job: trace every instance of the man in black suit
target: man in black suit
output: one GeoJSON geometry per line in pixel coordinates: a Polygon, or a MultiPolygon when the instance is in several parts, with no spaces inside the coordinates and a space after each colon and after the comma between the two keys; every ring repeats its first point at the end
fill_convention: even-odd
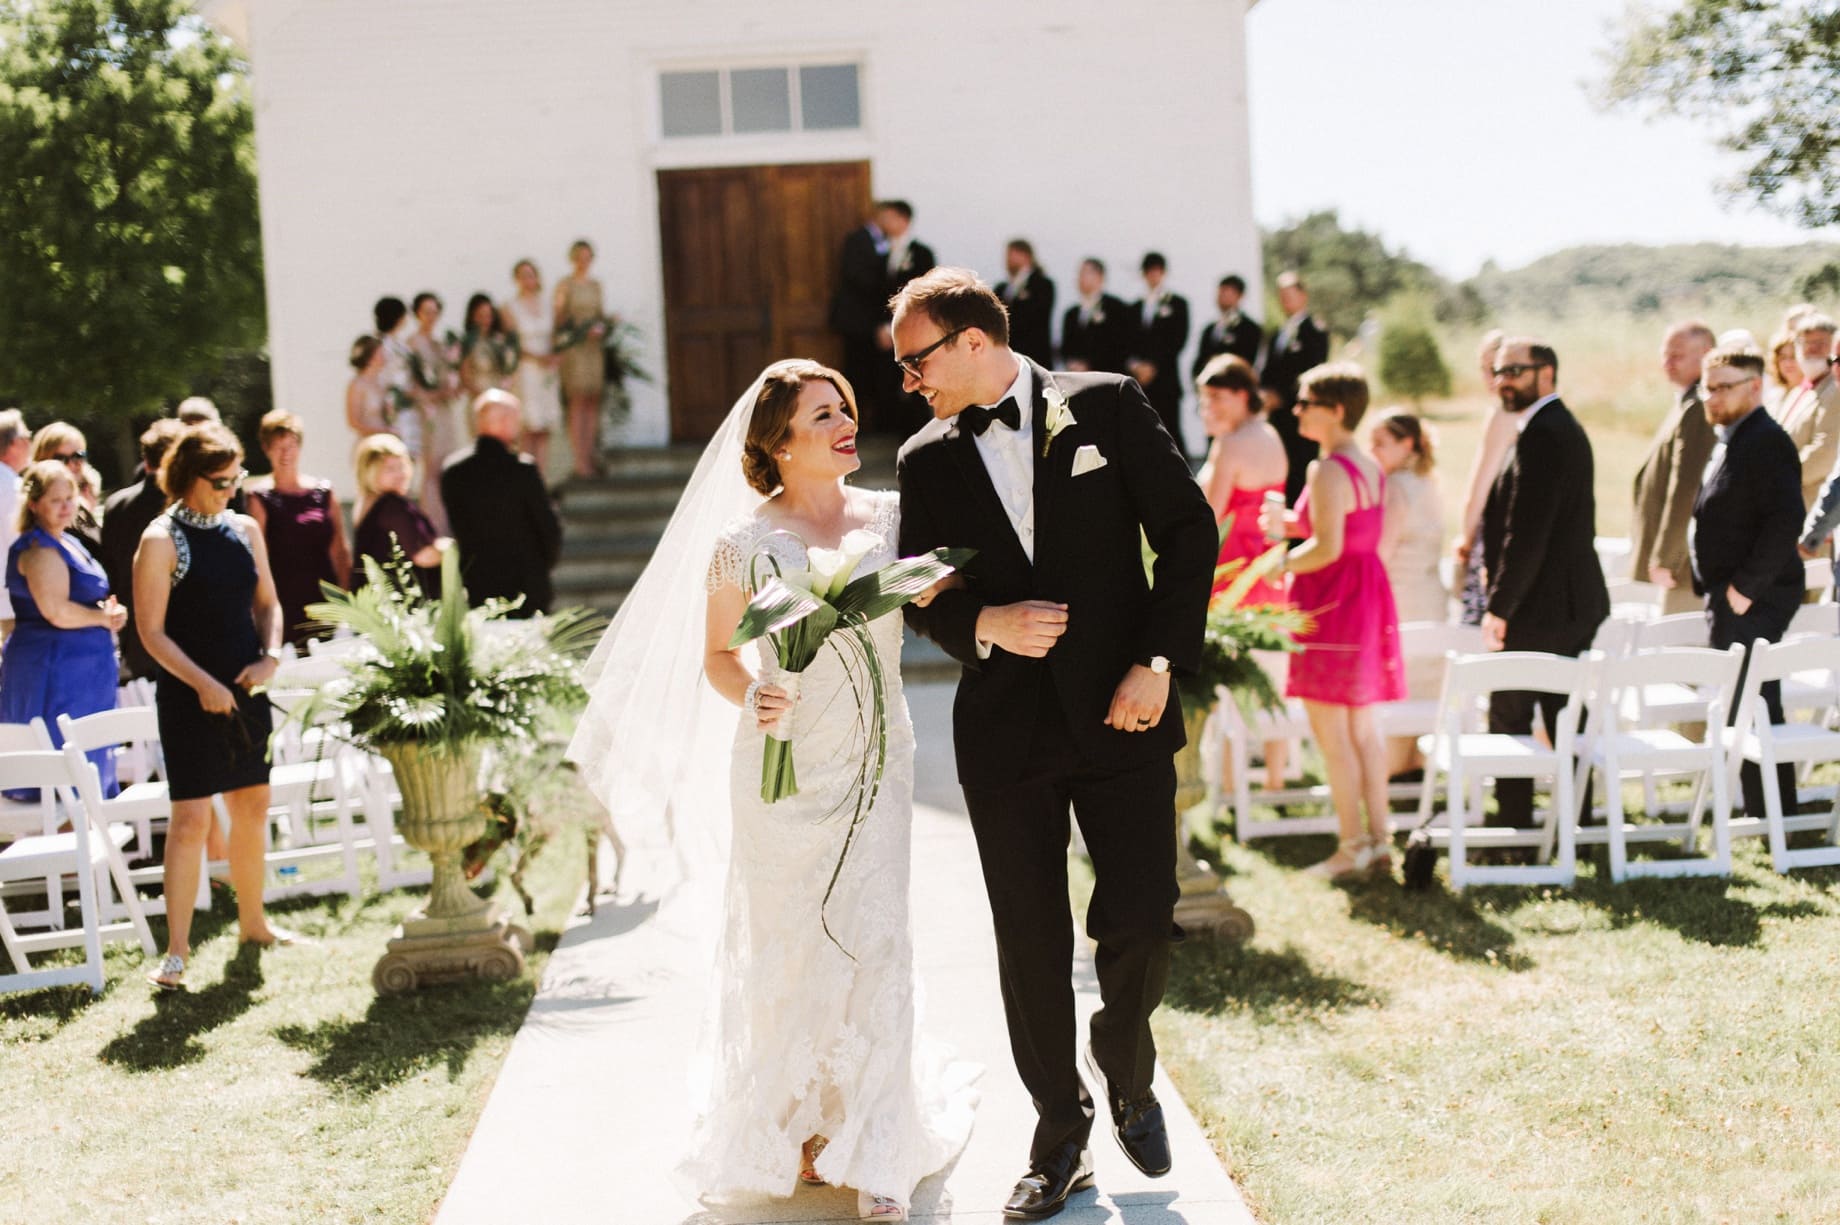
{"type": "Polygon", "coordinates": [[[1297,272],[1287,270],[1277,278],[1277,297],[1287,320],[1270,341],[1261,372],[1267,419],[1282,437],[1290,465],[1286,486],[1287,501],[1293,505],[1302,492],[1309,465],[1318,457],[1317,444],[1301,437],[1293,410],[1299,377],[1308,370],[1329,360],[1329,335],[1308,313],[1308,291],[1297,272]]]}
{"type": "Polygon", "coordinates": [[[1104,1007],[1093,1019],[1086,1063],[1112,1114],[1115,1135],[1131,1161],[1154,1177],[1170,1165],[1162,1114],[1150,1086],[1156,1057],[1148,1020],[1166,985],[1174,906],[1173,755],[1185,739],[1168,672],[1197,668],[1216,548],[1213,514],[1137,383],[1114,375],[1053,373],[1011,351],[1001,301],[970,272],[943,268],[909,285],[896,305],[893,333],[907,388],[925,397],[936,417],[904,444],[898,459],[904,556],[945,545],[975,548],[961,586],[908,613],[910,623],[964,665],[954,708],[955,755],[993,912],[1012,1053],[1038,1111],[1028,1170],[1004,1208],[1010,1217],[1048,1217],[1091,1178],[1092,1100],[1077,1070],[1066,866],[1070,803],[1092,857],[1096,884],[1088,916],[1104,1007]],[[1139,534],[1155,552],[1154,576],[1146,580],[1139,534]]]}
{"type": "MultiPolygon", "coordinates": [[[[1797,447],[1782,427],[1760,406],[1765,365],[1763,354],[1744,346],[1720,346],[1705,356],[1699,386],[1717,441],[1695,501],[1688,541],[1695,591],[1705,596],[1710,642],[1716,649],[1742,643],[1748,650],[1755,641],[1779,642],[1803,597],[1805,576],[1796,544],[1802,524],[1801,463],[1797,447]]],[[[1755,763],[1745,762],[1740,774],[1746,814],[1765,817],[1761,774],[1755,763]]],[[[1779,683],[1771,681],[1760,690],[1773,724],[1784,722],[1779,683]]],[[[1777,769],[1784,811],[1795,811],[1794,770],[1785,764],[1777,769]]]]}
{"type": "Polygon", "coordinates": [[[892,363],[892,343],[889,332],[892,300],[908,282],[932,270],[937,262],[933,249],[912,235],[913,209],[905,200],[893,200],[884,202],[880,216],[890,244],[885,263],[884,284],[880,301],[881,321],[878,337],[880,351],[875,369],[878,382],[877,396],[883,408],[877,427],[877,431],[904,439],[927,419],[926,405],[902,391],[900,371],[892,363]]]}
{"type": "MultiPolygon", "coordinates": [[[[108,577],[110,588],[129,613],[133,625],[133,559],[145,528],[164,511],[168,500],[159,486],[158,474],[166,452],[188,428],[176,418],[157,419],[139,438],[142,478],[108,496],[103,506],[100,561],[108,577]]],[[[133,679],[155,676],[154,662],[136,632],[118,636],[124,675],[133,679]]]]}
{"type": "Polygon", "coordinates": [[[886,361],[887,348],[885,326],[887,258],[892,246],[881,222],[893,212],[887,204],[877,204],[871,219],[845,236],[839,259],[839,282],[831,300],[829,325],[843,339],[845,375],[854,388],[865,419],[875,418],[881,365],[886,361]]]}
{"type": "Polygon", "coordinates": [[[1096,258],[1087,258],[1081,262],[1077,280],[1079,299],[1065,313],[1062,323],[1061,354],[1066,370],[1077,372],[1126,373],[1134,329],[1129,308],[1122,300],[1104,291],[1106,272],[1103,262],[1096,258]]]}
{"type": "Polygon", "coordinates": [[[525,617],[548,610],[552,600],[551,571],[560,557],[561,523],[533,458],[514,449],[521,435],[521,407],[517,398],[496,388],[480,394],[473,402],[475,444],[448,457],[440,477],[440,488],[460,557],[470,605],[477,606],[492,598],[525,599],[512,616],[525,617]]]}
{"type": "MultiPolygon", "coordinates": [[[[1491,650],[1544,652],[1575,657],[1587,651],[1609,608],[1607,589],[1596,550],[1592,447],[1586,433],[1556,394],[1557,354],[1542,342],[1523,337],[1504,339],[1495,359],[1492,379],[1505,411],[1517,417],[1517,439],[1487,496],[1482,523],[1486,584],[1485,641],[1491,650]]],[[[1516,734],[1530,733],[1536,705],[1550,738],[1568,695],[1505,690],[1491,695],[1489,731],[1516,734]]],[[[1496,786],[1499,825],[1527,826],[1532,818],[1532,782],[1503,779],[1496,786]]],[[[1585,812],[1590,808],[1589,791],[1581,799],[1585,812]]]]}
{"type": "Polygon", "coordinates": [[[1218,319],[1205,327],[1198,343],[1198,351],[1191,368],[1191,377],[1197,380],[1208,362],[1223,353],[1237,356],[1256,367],[1264,339],[1263,329],[1257,322],[1241,312],[1240,307],[1245,289],[1245,280],[1236,274],[1230,274],[1220,281],[1217,290],[1218,319]]]}
{"type": "Polygon", "coordinates": [[[1053,362],[1052,328],[1056,290],[1055,284],[1036,264],[1032,245],[1025,239],[1018,238],[1010,241],[1006,248],[1005,261],[1008,278],[995,287],[1009,314],[1011,349],[1040,364],[1047,365],[1053,362]]]}
{"type": "Polygon", "coordinates": [[[1181,428],[1182,382],[1179,372],[1179,357],[1187,342],[1189,330],[1189,307],[1185,298],[1165,288],[1166,259],[1154,250],[1143,257],[1141,271],[1146,287],[1146,295],[1131,306],[1135,333],[1128,370],[1138,381],[1179,450],[1185,450],[1181,428]]]}

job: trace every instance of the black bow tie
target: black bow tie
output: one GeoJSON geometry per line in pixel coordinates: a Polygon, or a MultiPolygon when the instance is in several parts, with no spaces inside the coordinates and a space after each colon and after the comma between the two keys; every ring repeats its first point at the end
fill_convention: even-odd
{"type": "Polygon", "coordinates": [[[1012,397],[1007,397],[997,406],[970,406],[960,413],[967,427],[976,435],[982,436],[993,422],[1000,421],[1012,431],[1020,429],[1021,415],[1017,401],[1012,397]]]}

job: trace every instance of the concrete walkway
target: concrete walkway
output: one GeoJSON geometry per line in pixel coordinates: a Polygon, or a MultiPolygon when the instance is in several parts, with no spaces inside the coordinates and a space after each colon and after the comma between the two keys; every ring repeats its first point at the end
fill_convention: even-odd
{"type": "MultiPolygon", "coordinates": [[[[801,1189],[789,1199],[746,1208],[706,1209],[668,1177],[684,1150],[691,1123],[683,1076],[703,1008],[709,955],[707,936],[658,919],[652,900],[601,906],[596,917],[571,926],[548,964],[541,989],[514,1044],[437,1219],[437,1225],[501,1225],[508,1221],[540,1221],[550,1225],[740,1225],[854,1220],[855,1193],[836,1189],[801,1189]]],[[[970,1142],[956,1163],[917,1188],[913,1221],[994,1225],[1014,1180],[1023,1173],[1034,1114],[1010,1060],[998,989],[988,907],[950,757],[950,685],[920,685],[908,690],[921,747],[914,847],[916,950],[927,1008],[925,1029],[985,1066],[978,1117],[970,1142]]],[[[1102,1118],[1093,1139],[1098,1188],[1077,1194],[1055,1220],[1073,1225],[1248,1225],[1253,1219],[1175,1090],[1159,1068],[1156,1087],[1168,1115],[1174,1152],[1174,1172],[1160,1181],[1144,1178],[1123,1158],[1102,1118]]],[[[1099,1001],[1083,939],[1075,976],[1087,1014],[1099,1001]]]]}

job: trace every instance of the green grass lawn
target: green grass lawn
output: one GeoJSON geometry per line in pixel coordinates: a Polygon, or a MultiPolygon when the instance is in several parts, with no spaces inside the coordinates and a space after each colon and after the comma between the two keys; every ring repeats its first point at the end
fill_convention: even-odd
{"type": "Polygon", "coordinates": [[[1576,889],[1489,888],[1412,893],[1389,881],[1338,890],[1295,872],[1332,849],[1328,837],[1206,847],[1223,865],[1234,900],[1255,915],[1259,932],[1243,947],[1191,942],[1179,949],[1156,1033],[1171,1073],[1260,1218],[1272,1222],[1840,1221],[1840,1043],[1835,1043],[1835,984],[1840,981],[1840,869],[1774,874],[1758,840],[1741,841],[1734,878],[1609,883],[1607,872],[1585,865],[1576,889]]]}
{"type": "MultiPolygon", "coordinates": [[[[0,1163],[0,1220],[59,1222],[422,1222],[431,1216],[450,1180],[584,877],[583,853],[573,838],[548,846],[525,878],[538,906],[528,925],[538,942],[528,975],[515,982],[438,987],[387,1000],[373,995],[369,974],[395,924],[426,897],[426,889],[286,903],[271,908],[281,922],[321,943],[264,952],[237,943],[231,907],[222,892],[197,925],[187,993],[157,994],[142,977],[152,966],[136,946],[114,945],[107,956],[107,991],[97,1000],[77,986],[0,997],[0,1118],[6,1119],[6,1160],[0,1163]]],[[[521,918],[522,907],[507,885],[498,894],[501,907],[521,918]]]]}

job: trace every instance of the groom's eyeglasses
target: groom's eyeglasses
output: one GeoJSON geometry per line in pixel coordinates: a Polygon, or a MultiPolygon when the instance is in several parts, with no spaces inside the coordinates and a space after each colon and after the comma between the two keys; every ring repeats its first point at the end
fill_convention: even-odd
{"type": "Polygon", "coordinates": [[[971,326],[967,325],[948,332],[938,340],[911,356],[894,358],[895,364],[905,373],[916,379],[922,378],[922,365],[929,356],[971,326]]]}

